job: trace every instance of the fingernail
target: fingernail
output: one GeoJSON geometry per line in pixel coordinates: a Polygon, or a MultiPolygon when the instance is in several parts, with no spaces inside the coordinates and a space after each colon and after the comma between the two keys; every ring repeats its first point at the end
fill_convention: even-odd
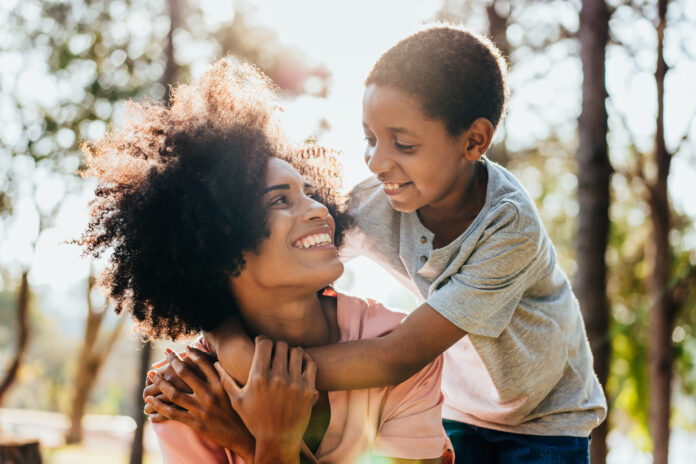
{"type": "Polygon", "coordinates": [[[166,353],[164,354],[170,354],[174,352],[169,348],[166,348],[164,352],[166,353]]]}
{"type": "Polygon", "coordinates": [[[153,397],[149,396],[145,398],[145,400],[148,404],[152,404],[152,398],[153,397]]]}
{"type": "Polygon", "coordinates": [[[147,373],[148,378],[152,381],[154,381],[155,376],[155,372],[151,370],[147,373]]]}
{"type": "Polygon", "coordinates": [[[170,351],[165,352],[166,356],[168,360],[172,360],[174,357],[174,352],[170,350],[170,351]]]}

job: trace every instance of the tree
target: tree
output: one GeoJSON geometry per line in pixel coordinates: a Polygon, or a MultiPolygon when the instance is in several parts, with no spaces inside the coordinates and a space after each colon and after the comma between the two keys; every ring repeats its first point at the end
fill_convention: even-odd
{"type": "Polygon", "coordinates": [[[90,393],[95,385],[99,372],[112,350],[122,331],[125,320],[121,317],[114,327],[103,336],[101,329],[106,315],[109,309],[106,304],[96,307],[92,300],[94,295],[95,278],[91,273],[88,279],[86,298],[87,302],[87,316],[85,326],[85,332],[83,344],[79,355],[76,375],[72,408],[70,415],[70,427],[66,435],[66,444],[76,443],[82,441],[82,426],[81,422],[85,412],[90,393]],[[103,340],[100,344],[99,340],[103,340]]]}
{"type": "Polygon", "coordinates": [[[25,353],[28,345],[30,332],[29,323],[29,306],[30,290],[28,280],[28,271],[25,270],[22,274],[19,289],[17,295],[16,309],[17,327],[19,334],[17,342],[17,347],[13,359],[8,368],[0,384],[0,406],[15,381],[25,353]]]}
{"type": "MultiPolygon", "coordinates": [[[[609,37],[609,11],[604,0],[583,0],[578,34],[583,71],[582,109],[578,122],[579,147],[577,152],[578,170],[578,196],[579,211],[577,220],[576,253],[577,270],[575,275],[574,290],[580,304],[594,358],[594,369],[602,386],[605,390],[609,371],[610,344],[609,340],[610,308],[607,296],[607,266],[605,261],[610,225],[609,217],[611,166],[609,161],[607,140],[608,118],[605,102],[607,97],[605,64],[606,48],[609,37]]],[[[593,433],[590,454],[591,463],[602,463],[606,461],[608,420],[605,420],[593,433]]]]}
{"type": "Polygon", "coordinates": [[[696,281],[696,268],[692,266],[688,273],[675,279],[674,272],[675,258],[669,236],[673,226],[668,188],[668,179],[673,154],[667,147],[665,136],[664,109],[665,79],[669,68],[665,60],[665,33],[667,26],[667,12],[669,0],[658,0],[657,42],[655,80],[657,92],[657,109],[655,139],[652,160],[657,170],[652,180],[642,176],[646,183],[652,233],[650,241],[647,245],[647,255],[651,270],[647,286],[650,299],[650,348],[649,352],[650,394],[649,425],[654,448],[653,457],[655,464],[668,464],[671,405],[675,352],[671,341],[676,318],[685,302],[688,288],[693,286],[696,281]]]}

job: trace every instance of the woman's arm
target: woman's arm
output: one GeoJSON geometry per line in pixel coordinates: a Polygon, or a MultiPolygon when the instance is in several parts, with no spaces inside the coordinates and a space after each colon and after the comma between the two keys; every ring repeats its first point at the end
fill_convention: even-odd
{"type": "Polygon", "coordinates": [[[248,383],[241,389],[219,363],[215,364],[224,388],[233,407],[256,440],[256,464],[274,463],[293,464],[298,463],[303,441],[303,437],[311,416],[312,408],[318,397],[315,387],[316,366],[301,348],[288,349],[286,342],[273,343],[269,338],[257,337],[248,383]]]}
{"type": "MultiPolygon", "coordinates": [[[[467,334],[428,305],[424,303],[410,314],[390,333],[378,338],[361,340],[306,349],[318,368],[316,384],[320,390],[330,391],[380,387],[398,384],[413,375],[467,334]]],[[[233,377],[242,383],[246,382],[254,351],[253,343],[236,324],[227,324],[205,336],[216,351],[220,362],[233,377]]]]}

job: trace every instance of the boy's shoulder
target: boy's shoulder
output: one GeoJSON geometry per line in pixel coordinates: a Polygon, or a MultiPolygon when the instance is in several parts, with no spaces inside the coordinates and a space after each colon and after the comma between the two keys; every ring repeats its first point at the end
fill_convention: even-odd
{"type": "Polygon", "coordinates": [[[517,178],[509,171],[499,164],[486,159],[485,161],[488,171],[489,181],[486,205],[489,227],[499,225],[496,223],[504,223],[506,227],[501,227],[500,231],[516,234],[522,234],[537,239],[544,233],[543,224],[533,199],[517,178]]]}

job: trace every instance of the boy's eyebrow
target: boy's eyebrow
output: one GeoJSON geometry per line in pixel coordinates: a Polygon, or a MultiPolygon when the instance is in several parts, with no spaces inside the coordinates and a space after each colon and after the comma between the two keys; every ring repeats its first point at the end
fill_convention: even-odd
{"type": "MultiPolygon", "coordinates": [[[[278,184],[276,185],[270,186],[264,189],[262,193],[263,194],[265,194],[271,191],[278,190],[289,190],[291,185],[287,184],[278,184]]],[[[313,188],[315,187],[310,184],[306,182],[305,182],[303,186],[305,188],[313,188]]]]}
{"type": "Polygon", "coordinates": [[[403,127],[389,127],[391,128],[387,128],[392,132],[396,133],[400,133],[412,135],[416,135],[416,133],[403,127]]]}
{"type": "MultiPolygon", "coordinates": [[[[389,127],[388,130],[394,133],[400,133],[412,135],[416,136],[417,134],[414,132],[404,127],[389,127]]],[[[363,121],[363,125],[362,123],[364,129],[370,130],[369,126],[365,123],[363,121]]]]}

